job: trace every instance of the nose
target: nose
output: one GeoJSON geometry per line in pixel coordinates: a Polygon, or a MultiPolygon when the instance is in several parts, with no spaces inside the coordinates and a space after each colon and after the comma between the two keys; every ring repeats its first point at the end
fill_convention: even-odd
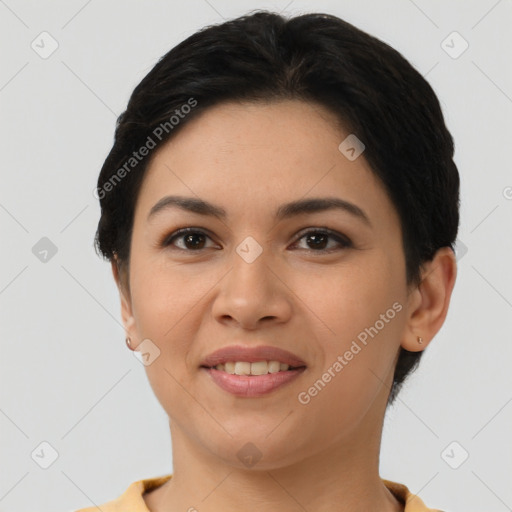
{"type": "Polygon", "coordinates": [[[252,330],[260,328],[263,324],[284,323],[290,319],[292,312],[292,298],[293,294],[283,274],[272,261],[272,257],[264,251],[253,261],[246,260],[236,252],[233,253],[232,266],[219,284],[219,289],[212,308],[213,315],[216,320],[227,325],[234,324],[244,329],[252,330]]]}

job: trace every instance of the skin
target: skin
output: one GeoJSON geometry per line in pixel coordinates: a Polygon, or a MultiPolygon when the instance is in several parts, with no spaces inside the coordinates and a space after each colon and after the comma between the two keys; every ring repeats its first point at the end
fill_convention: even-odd
{"type": "Polygon", "coordinates": [[[151,512],[197,509],[211,512],[250,511],[401,511],[404,506],[386,489],[378,473],[380,445],[385,409],[400,346],[411,351],[424,350],[444,323],[456,277],[456,261],[451,249],[443,247],[425,267],[420,286],[407,287],[400,223],[396,210],[363,156],[351,162],[337,148],[348,135],[327,110],[313,104],[289,100],[271,103],[227,103],[211,108],[188,124],[153,155],[136,204],[129,273],[119,272],[113,261],[112,271],[120,292],[122,319],[133,346],[148,338],[160,349],[160,356],[145,368],[153,391],[169,417],[173,459],[173,479],[143,497],[151,512]],[[219,388],[200,367],[203,358],[215,350],[235,343],[279,346],[296,354],[308,364],[304,373],[292,382],[259,398],[236,397],[219,388]],[[397,301],[403,307],[307,405],[298,402],[297,393],[308,390],[366,328],[372,326],[397,301]],[[306,197],[337,197],[352,202],[367,213],[371,227],[345,211],[335,210],[305,214],[277,222],[274,213],[281,204],[306,197]],[[227,210],[225,221],[172,207],[147,220],[150,209],[164,196],[173,194],[204,199],[227,210]],[[351,239],[353,246],[344,246],[327,237],[320,249],[302,232],[326,227],[351,239]],[[249,264],[235,250],[248,235],[258,241],[263,253],[249,264]],[[186,244],[186,234],[166,247],[158,243],[181,227],[195,227],[207,233],[186,244]],[[255,466],[247,467],[236,454],[249,441],[263,454],[255,466]]]}

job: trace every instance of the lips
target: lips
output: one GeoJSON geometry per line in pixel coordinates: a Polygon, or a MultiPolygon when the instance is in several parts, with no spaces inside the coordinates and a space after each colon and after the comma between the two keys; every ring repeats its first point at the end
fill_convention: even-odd
{"type": "Polygon", "coordinates": [[[214,367],[221,363],[243,361],[247,362],[270,361],[277,361],[288,364],[291,368],[305,367],[306,363],[296,355],[286,350],[276,347],[265,345],[254,347],[249,347],[241,345],[231,345],[217,350],[210,354],[201,362],[200,366],[210,368],[214,367]]]}
{"type": "Polygon", "coordinates": [[[211,368],[202,368],[201,371],[206,373],[215,384],[224,391],[238,397],[247,398],[255,398],[262,397],[273,392],[286,387],[301,376],[300,375],[306,371],[306,366],[298,369],[277,372],[264,375],[251,376],[243,375],[235,375],[231,374],[211,368]]]}

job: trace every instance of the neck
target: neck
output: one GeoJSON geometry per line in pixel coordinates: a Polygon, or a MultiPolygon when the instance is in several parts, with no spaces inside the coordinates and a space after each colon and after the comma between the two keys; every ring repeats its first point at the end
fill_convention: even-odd
{"type": "Polygon", "coordinates": [[[279,510],[283,512],[302,512],[309,510],[328,512],[355,512],[373,510],[384,512],[402,512],[404,507],[385,486],[379,475],[379,455],[384,411],[371,407],[363,420],[354,431],[344,436],[325,449],[286,464],[275,464],[271,467],[261,467],[257,462],[252,468],[241,468],[219,458],[192,439],[175,423],[170,422],[173,453],[173,477],[161,487],[143,497],[151,512],[168,512],[176,510],[199,510],[206,508],[212,512],[228,512],[238,510],[249,512],[262,512],[279,510]]]}

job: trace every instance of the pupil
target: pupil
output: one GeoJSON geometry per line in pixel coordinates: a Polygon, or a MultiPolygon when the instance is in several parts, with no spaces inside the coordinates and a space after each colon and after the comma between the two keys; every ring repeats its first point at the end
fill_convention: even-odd
{"type": "Polygon", "coordinates": [[[202,235],[198,234],[190,234],[185,237],[185,244],[188,248],[189,247],[188,243],[191,242],[190,246],[193,248],[198,248],[199,245],[201,245],[201,241],[200,241],[197,243],[193,243],[193,239],[196,237],[202,237],[202,235]]]}
{"type": "Polygon", "coordinates": [[[308,244],[311,239],[313,239],[314,240],[313,245],[317,248],[321,246],[323,247],[325,244],[326,235],[324,234],[314,234],[312,235],[308,235],[308,244]],[[323,239],[324,240],[320,240],[318,239],[323,239]]]}
{"type": "MultiPolygon", "coordinates": [[[[324,234],[311,234],[307,236],[308,244],[312,243],[313,247],[318,248],[324,248],[326,242],[327,236],[324,234]]],[[[205,239],[197,240],[196,236],[202,238],[202,234],[190,234],[185,236],[185,245],[190,248],[202,248],[203,243],[205,239]]]]}

